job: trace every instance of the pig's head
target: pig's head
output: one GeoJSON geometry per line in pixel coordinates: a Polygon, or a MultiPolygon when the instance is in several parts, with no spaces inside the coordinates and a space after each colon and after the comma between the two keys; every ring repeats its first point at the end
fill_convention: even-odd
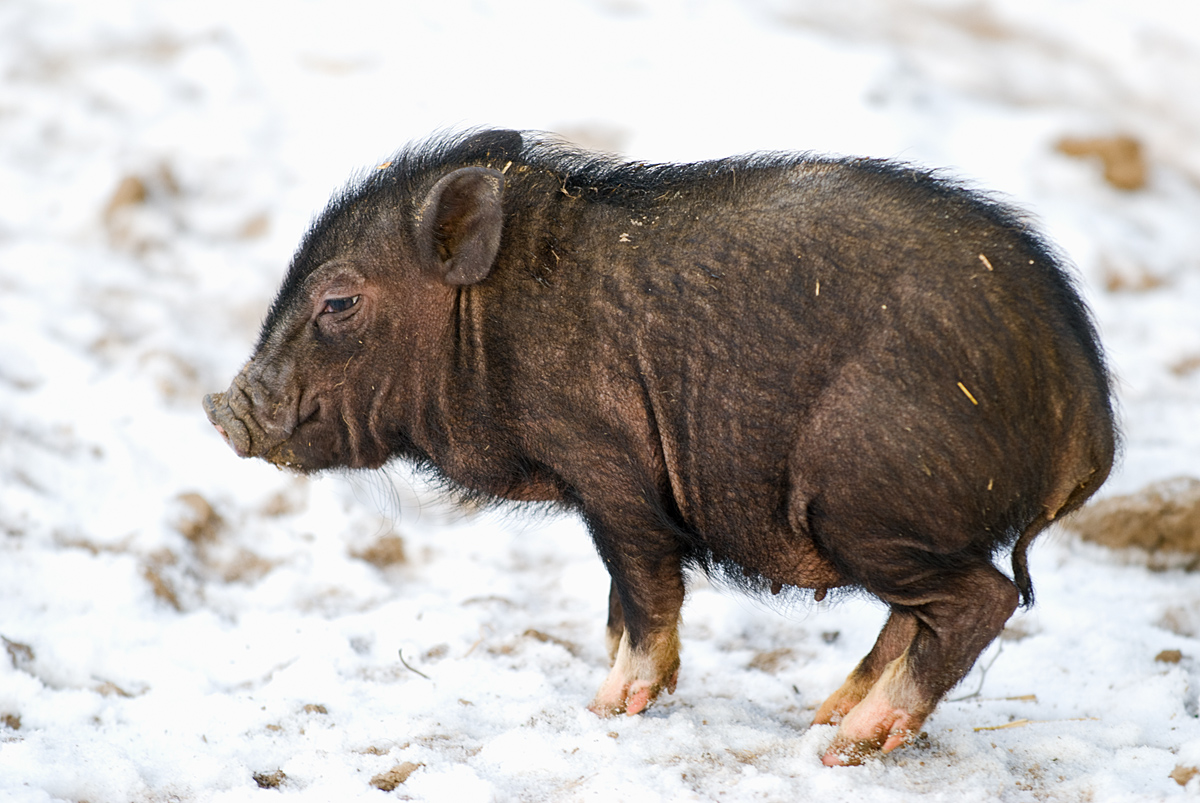
{"type": "Polygon", "coordinates": [[[211,422],[241,457],[260,457],[276,465],[306,472],[336,467],[378,467],[394,456],[416,456],[411,426],[420,420],[423,397],[437,387],[439,345],[450,332],[456,293],[464,286],[484,280],[490,271],[499,249],[503,219],[501,200],[504,179],[501,171],[479,165],[456,168],[438,176],[411,176],[401,164],[399,174],[382,172],[334,200],[309,231],[265,320],[256,349],[226,392],[205,396],[204,407],[211,422]]]}

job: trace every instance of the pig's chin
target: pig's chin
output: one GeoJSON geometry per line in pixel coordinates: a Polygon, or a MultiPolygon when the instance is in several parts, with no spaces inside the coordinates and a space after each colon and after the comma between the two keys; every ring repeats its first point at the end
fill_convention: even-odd
{"type": "Polygon", "coordinates": [[[295,452],[290,443],[284,442],[274,447],[259,457],[279,468],[304,474],[318,472],[322,470],[335,467],[334,465],[303,458],[295,452]]]}
{"type": "Polygon", "coordinates": [[[387,460],[387,455],[381,455],[380,459],[374,459],[374,455],[360,453],[350,449],[337,437],[329,437],[327,432],[322,432],[319,427],[301,424],[290,437],[258,456],[279,468],[306,474],[339,468],[368,469],[380,468],[387,460]]]}

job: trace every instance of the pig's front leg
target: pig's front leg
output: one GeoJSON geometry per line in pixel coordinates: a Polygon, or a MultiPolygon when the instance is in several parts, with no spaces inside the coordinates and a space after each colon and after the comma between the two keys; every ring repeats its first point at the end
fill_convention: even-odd
{"type": "Polygon", "coordinates": [[[673,533],[642,527],[632,531],[636,536],[627,536],[630,530],[588,516],[597,548],[611,575],[607,642],[612,668],[588,709],[601,716],[640,714],[664,689],[673,694],[678,675],[679,655],[678,623],[684,596],[684,583],[678,543],[673,533]]]}

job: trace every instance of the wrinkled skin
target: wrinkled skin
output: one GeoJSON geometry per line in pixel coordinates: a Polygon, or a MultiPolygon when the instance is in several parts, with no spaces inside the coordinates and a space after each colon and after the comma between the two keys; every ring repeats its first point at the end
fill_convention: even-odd
{"type": "MultiPolygon", "coordinates": [[[[428,352],[449,323],[456,285],[474,278],[435,253],[408,254],[375,220],[356,248],[338,254],[306,275],[293,294],[278,300],[254,354],[225,393],[211,394],[204,399],[206,414],[240,457],[260,457],[276,465],[307,472],[336,467],[378,468],[391,459],[407,439],[393,424],[415,416],[425,400],[414,396],[424,380],[421,361],[397,362],[395,354],[428,352]]],[[[497,201],[503,177],[477,169],[458,177],[456,182],[437,191],[447,190],[446,206],[456,203],[455,192],[492,191],[497,201]]],[[[477,246],[488,250],[476,262],[489,265],[497,247],[494,240],[477,246]]],[[[455,219],[451,208],[443,225],[478,225],[476,218],[455,219]]],[[[477,245],[465,234],[463,250],[477,245]]]]}
{"type": "Polygon", "coordinates": [[[873,649],[817,712],[814,723],[839,725],[823,763],[851,765],[906,744],[1030,592],[1024,552],[1038,532],[1093,494],[1110,471],[1116,443],[1107,373],[1090,318],[1050,249],[1010,210],[917,170],[875,162],[777,157],[658,168],[605,162],[491,131],[409,150],[332,202],[303,240],[251,358],[226,392],[205,397],[206,414],[237,453],[307,473],[340,466],[371,468],[404,458],[483,498],[554,503],[581,514],[612,580],[606,638],[612,667],[589,708],[601,716],[638,713],[675,686],[680,668],[678,627],[688,569],[714,571],[752,590],[862,588],[888,604],[891,614],[873,649]],[[992,554],[1012,545],[1013,579],[993,567],[992,554]]]}

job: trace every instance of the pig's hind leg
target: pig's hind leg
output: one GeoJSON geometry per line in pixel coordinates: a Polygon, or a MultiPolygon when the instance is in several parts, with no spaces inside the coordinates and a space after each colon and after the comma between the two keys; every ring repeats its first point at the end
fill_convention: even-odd
{"type": "MultiPolygon", "coordinates": [[[[1016,586],[988,562],[981,560],[954,567],[913,566],[909,574],[865,581],[864,586],[891,605],[893,612],[873,651],[818,713],[817,721],[833,722],[837,714],[842,713],[838,732],[822,760],[827,765],[857,764],[875,752],[889,752],[913,737],[945,693],[962,679],[988,644],[999,634],[1020,599],[1016,586]],[[872,675],[879,674],[859,702],[854,702],[872,675]]],[[[881,562],[873,563],[877,573],[881,562]]]]}
{"type": "Polygon", "coordinates": [[[589,515],[588,520],[598,550],[612,578],[606,639],[612,667],[588,709],[601,716],[641,713],[663,689],[674,692],[679,666],[679,648],[678,627],[685,589],[678,543],[673,532],[649,526],[647,522],[636,528],[619,527],[589,515]]]}
{"type": "Polygon", "coordinates": [[[625,626],[623,610],[615,581],[610,581],[609,612],[606,628],[606,645],[610,666],[615,663],[621,640],[624,634],[625,626]]]}
{"type": "Polygon", "coordinates": [[[919,620],[909,612],[893,609],[872,650],[849,675],[841,687],[823,703],[814,716],[813,724],[839,724],[846,714],[863,700],[891,662],[900,657],[915,638],[919,620]]]}

